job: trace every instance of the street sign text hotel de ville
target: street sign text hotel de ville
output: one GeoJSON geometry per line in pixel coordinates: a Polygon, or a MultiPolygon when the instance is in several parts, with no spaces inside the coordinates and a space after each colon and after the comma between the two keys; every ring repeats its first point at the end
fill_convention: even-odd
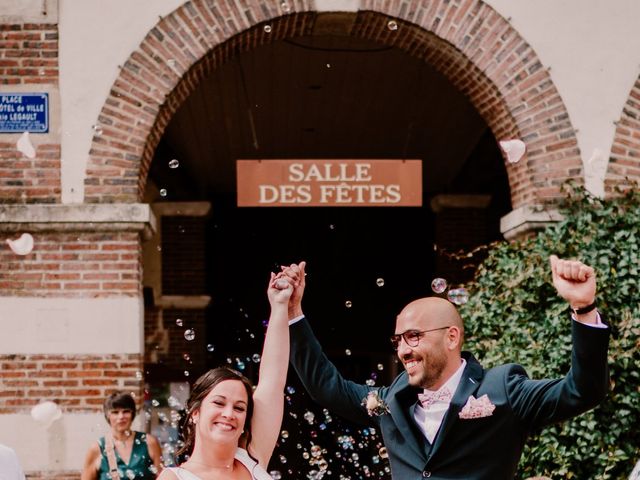
{"type": "Polygon", "coordinates": [[[422,160],[370,159],[306,159],[302,160],[266,159],[264,160],[237,160],[237,179],[238,207],[345,206],[349,207],[362,206],[422,206],[422,160]]]}
{"type": "Polygon", "coordinates": [[[36,133],[48,133],[49,129],[49,93],[12,93],[0,92],[0,133],[21,133],[25,132],[36,133]]]}

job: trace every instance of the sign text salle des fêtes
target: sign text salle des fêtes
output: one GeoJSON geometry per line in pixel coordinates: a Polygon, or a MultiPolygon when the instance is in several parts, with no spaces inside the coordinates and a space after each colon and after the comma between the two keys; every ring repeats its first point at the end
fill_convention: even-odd
{"type": "Polygon", "coordinates": [[[237,160],[237,187],[239,207],[278,206],[422,206],[422,160],[392,160],[386,159],[364,160],[335,160],[331,159],[297,160],[267,159],[269,160],[237,160]]]}

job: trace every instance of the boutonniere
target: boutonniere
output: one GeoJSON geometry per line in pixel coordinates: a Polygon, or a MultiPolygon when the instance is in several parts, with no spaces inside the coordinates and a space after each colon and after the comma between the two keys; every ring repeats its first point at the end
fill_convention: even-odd
{"type": "Polygon", "coordinates": [[[473,419],[491,416],[496,406],[490,401],[488,396],[486,394],[476,399],[473,395],[471,395],[459,413],[459,418],[464,419],[473,419]]]}
{"type": "Polygon", "coordinates": [[[389,408],[385,402],[380,398],[378,394],[378,390],[371,390],[366,397],[362,400],[362,404],[366,409],[369,416],[380,416],[389,413],[389,408]]]}

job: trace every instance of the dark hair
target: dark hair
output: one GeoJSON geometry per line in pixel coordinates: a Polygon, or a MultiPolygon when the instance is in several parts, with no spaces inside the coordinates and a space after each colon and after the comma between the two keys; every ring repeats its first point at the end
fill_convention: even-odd
{"type": "Polygon", "coordinates": [[[251,433],[250,428],[254,405],[253,398],[253,386],[249,379],[236,370],[224,366],[209,370],[208,372],[199,377],[193,385],[191,393],[186,406],[186,410],[181,429],[184,445],[177,451],[176,457],[184,461],[185,457],[192,454],[195,442],[195,426],[191,420],[192,414],[199,409],[204,399],[210,392],[214,388],[220,383],[227,380],[241,381],[247,393],[248,399],[246,415],[244,428],[244,432],[240,438],[240,446],[246,447],[250,443],[251,437],[251,433]]]}
{"type": "Polygon", "coordinates": [[[119,391],[116,391],[107,396],[104,402],[103,407],[105,419],[109,421],[108,415],[111,410],[117,409],[121,409],[130,410],[132,413],[132,419],[135,418],[136,412],[136,407],[135,402],[131,394],[119,391]]]}

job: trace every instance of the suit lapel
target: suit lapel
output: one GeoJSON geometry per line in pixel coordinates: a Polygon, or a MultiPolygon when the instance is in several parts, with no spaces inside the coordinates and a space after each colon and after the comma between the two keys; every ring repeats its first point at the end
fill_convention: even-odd
{"type": "Polygon", "coordinates": [[[459,384],[453,397],[449,408],[444,418],[431,450],[431,456],[435,454],[444,440],[452,426],[459,420],[459,412],[467,401],[470,395],[474,394],[479,387],[484,374],[482,367],[469,352],[463,352],[463,356],[467,363],[459,384]]]}
{"type": "MultiPolygon", "coordinates": [[[[420,469],[426,460],[426,454],[423,447],[423,442],[427,441],[417,430],[413,414],[417,400],[417,394],[418,390],[407,384],[396,392],[395,396],[389,403],[389,410],[396,427],[407,441],[408,445],[411,449],[416,459],[420,459],[420,469]]],[[[405,458],[409,459],[411,457],[407,456],[405,458]]]]}

